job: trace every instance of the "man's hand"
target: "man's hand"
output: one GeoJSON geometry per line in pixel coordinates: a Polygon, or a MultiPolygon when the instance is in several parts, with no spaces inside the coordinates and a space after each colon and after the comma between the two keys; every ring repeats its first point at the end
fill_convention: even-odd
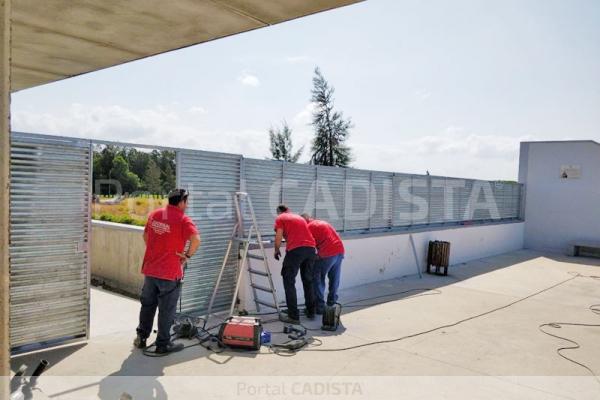
{"type": "Polygon", "coordinates": [[[279,260],[281,256],[281,254],[280,249],[275,249],[274,254],[274,258],[277,260],[279,260]]]}
{"type": "Polygon", "coordinates": [[[184,253],[176,252],[176,255],[180,257],[180,262],[182,266],[186,264],[188,260],[188,258],[184,253]]]}

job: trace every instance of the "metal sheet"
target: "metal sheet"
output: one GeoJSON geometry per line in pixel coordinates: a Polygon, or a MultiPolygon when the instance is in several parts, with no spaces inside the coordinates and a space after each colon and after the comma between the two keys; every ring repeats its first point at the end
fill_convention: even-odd
{"type": "Polygon", "coordinates": [[[13,133],[11,139],[11,180],[10,203],[11,210],[10,275],[10,342],[14,353],[50,344],[57,344],[79,338],[86,338],[89,334],[89,279],[90,191],[91,145],[90,141],[17,133],[13,133]]]}
{"type": "MultiPolygon", "coordinates": [[[[234,193],[240,189],[240,177],[241,157],[236,155],[218,154],[200,151],[179,151],[177,161],[178,185],[191,191],[187,213],[195,222],[201,233],[202,243],[197,255],[188,263],[182,290],[182,311],[200,315],[205,313],[226,252],[226,248],[235,224],[234,193]]],[[[214,311],[228,308],[231,303],[235,284],[237,268],[237,252],[233,251],[228,261],[227,269],[222,279],[219,292],[214,304],[214,311]]]]}
{"type": "Polygon", "coordinates": [[[284,163],[279,161],[263,160],[244,158],[244,178],[243,182],[244,190],[250,195],[261,233],[264,236],[270,236],[274,234],[273,230],[274,222],[276,215],[276,207],[283,202],[282,189],[282,182],[284,163]]]}

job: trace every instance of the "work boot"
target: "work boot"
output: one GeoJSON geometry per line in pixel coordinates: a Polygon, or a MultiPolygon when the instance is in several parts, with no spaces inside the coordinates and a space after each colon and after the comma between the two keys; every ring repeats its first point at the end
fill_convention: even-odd
{"type": "Polygon", "coordinates": [[[311,320],[311,321],[315,319],[315,314],[313,310],[313,312],[309,312],[308,309],[304,309],[304,313],[307,319],[311,320]]]}
{"type": "Polygon", "coordinates": [[[155,352],[155,353],[159,354],[163,354],[172,353],[180,351],[184,349],[184,345],[181,343],[173,343],[171,342],[166,345],[160,346],[157,345],[155,352]]]}
{"type": "Polygon", "coordinates": [[[134,347],[138,348],[139,349],[145,349],[147,346],[146,339],[141,337],[140,335],[136,335],[138,336],[135,338],[133,343],[134,347]]]}
{"type": "Polygon", "coordinates": [[[300,323],[299,319],[295,319],[289,316],[288,314],[281,312],[279,315],[279,319],[281,322],[293,324],[298,324],[300,323]]]}

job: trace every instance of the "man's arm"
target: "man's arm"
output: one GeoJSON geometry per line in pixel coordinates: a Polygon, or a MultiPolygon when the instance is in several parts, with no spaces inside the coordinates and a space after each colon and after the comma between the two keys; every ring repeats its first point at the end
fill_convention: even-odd
{"type": "Polygon", "coordinates": [[[201,243],[201,239],[199,234],[195,234],[190,237],[190,245],[186,255],[189,258],[193,256],[196,252],[201,243]]]}
{"type": "Polygon", "coordinates": [[[279,227],[276,231],[274,247],[274,251],[275,259],[279,261],[280,254],[281,256],[280,248],[283,238],[283,229],[279,227]]]}
{"type": "Polygon", "coordinates": [[[147,245],[148,239],[148,234],[146,230],[145,230],[143,234],[144,243],[147,245]]]}

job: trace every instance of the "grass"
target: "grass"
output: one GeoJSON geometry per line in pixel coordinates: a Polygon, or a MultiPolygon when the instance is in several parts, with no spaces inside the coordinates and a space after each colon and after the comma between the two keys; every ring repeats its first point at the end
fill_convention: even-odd
{"type": "MultiPolygon", "coordinates": [[[[141,226],[145,226],[147,219],[149,213],[158,208],[163,207],[167,204],[167,198],[139,197],[125,198],[120,204],[112,204],[94,203],[92,206],[92,219],[123,224],[141,226]]],[[[104,202],[108,199],[103,198],[104,202]]]]}

